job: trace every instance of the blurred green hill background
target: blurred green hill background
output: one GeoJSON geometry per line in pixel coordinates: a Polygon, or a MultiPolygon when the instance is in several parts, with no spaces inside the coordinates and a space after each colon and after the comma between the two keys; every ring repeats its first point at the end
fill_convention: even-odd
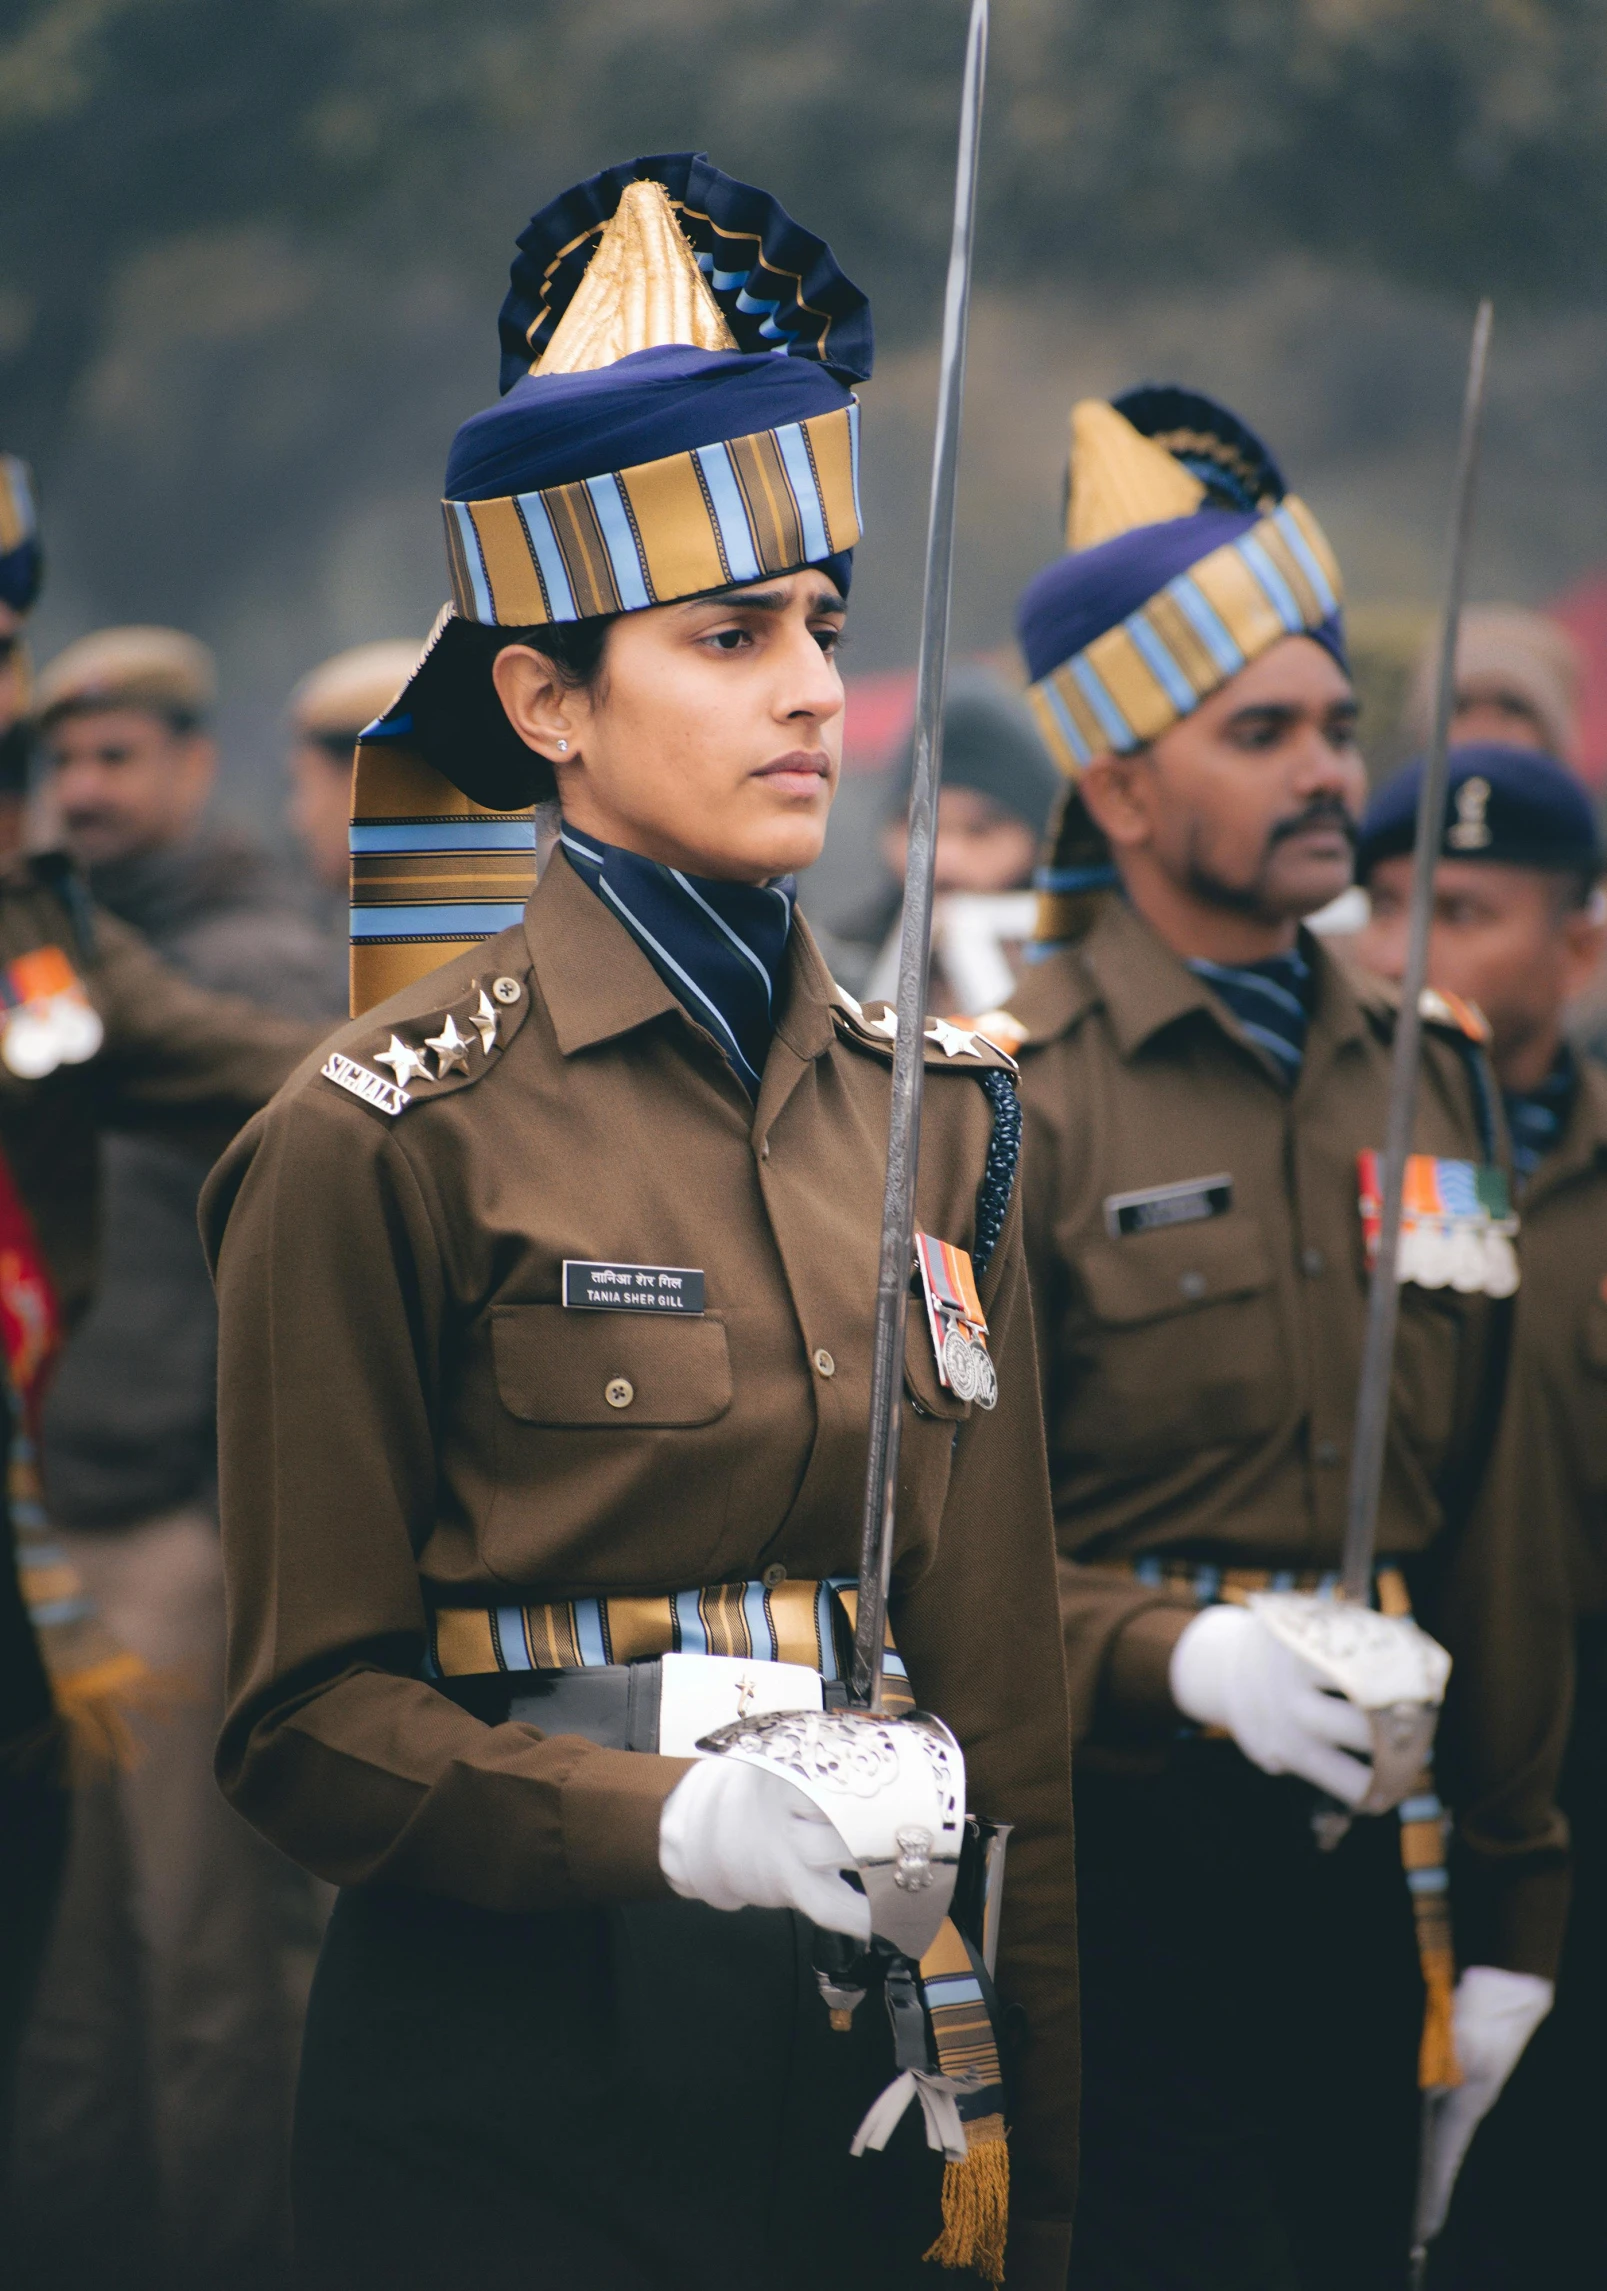
{"type": "MultiPolygon", "coordinates": [[[[452,428],[495,392],[495,318],[516,231],[566,181],[632,152],[694,147],[770,188],[826,236],[875,303],[882,357],[865,394],[868,534],[856,582],[852,668],[893,666],[912,656],[964,6],[953,0],[329,0],[0,0],[0,440],[37,466],[51,561],[39,651],[109,618],[172,619],[221,651],[233,798],[265,818],[277,811],[277,716],[293,678],[339,644],[424,630],[444,591],[437,489],[452,428]]],[[[1358,600],[1410,608],[1434,597],[1468,323],[1477,291],[1497,295],[1496,355],[1474,593],[1542,601],[1607,557],[1607,7],[1578,0],[996,0],[955,634],[975,650],[1003,641],[1016,589],[1054,550],[1068,401],[1149,375],[1217,390],[1266,433],[1333,535],[1358,600]]]]}

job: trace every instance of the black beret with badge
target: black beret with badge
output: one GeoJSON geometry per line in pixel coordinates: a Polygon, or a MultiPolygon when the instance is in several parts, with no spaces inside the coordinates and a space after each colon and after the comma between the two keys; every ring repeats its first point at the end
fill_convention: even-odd
{"type": "MultiPolygon", "coordinates": [[[[1589,795],[1573,771],[1543,752],[1493,742],[1456,747],[1449,757],[1446,814],[1440,849],[1445,859],[1475,860],[1557,872],[1598,875],[1604,863],[1599,827],[1589,795]]],[[[1423,765],[1419,759],[1394,776],[1373,795],[1364,815],[1358,839],[1355,876],[1363,885],[1378,862],[1413,850],[1423,765]]]]}

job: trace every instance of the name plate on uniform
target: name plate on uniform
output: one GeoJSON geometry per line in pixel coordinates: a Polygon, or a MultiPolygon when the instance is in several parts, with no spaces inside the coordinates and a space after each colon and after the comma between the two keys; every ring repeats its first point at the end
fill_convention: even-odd
{"type": "Polygon", "coordinates": [[[1231,1175],[1224,1173],[1106,1197],[1103,1207],[1107,1233],[1112,1239],[1225,1215],[1232,1205],[1233,1183],[1231,1175]]]}
{"type": "Polygon", "coordinates": [[[581,1310],[667,1312],[700,1316],[705,1310],[705,1275],[703,1269],[666,1267],[583,1260],[563,1260],[563,1306],[581,1310]]]}

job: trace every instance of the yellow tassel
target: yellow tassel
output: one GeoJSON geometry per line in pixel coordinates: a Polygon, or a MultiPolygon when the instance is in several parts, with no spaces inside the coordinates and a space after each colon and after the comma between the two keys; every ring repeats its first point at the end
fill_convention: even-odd
{"type": "Polygon", "coordinates": [[[967,2126],[968,2152],[963,2161],[945,2163],[941,2203],[943,2231],[924,2256],[925,2260],[950,2269],[970,2269],[995,2287],[1003,2284],[1009,2200],[1009,2158],[1003,2118],[994,2116],[967,2126]]]}
{"type": "Polygon", "coordinates": [[[111,1771],[131,1771],[143,1757],[143,1748],[129,1724],[130,1714],[138,1710],[158,1715],[193,1697],[193,1689],[177,1674],[157,1673],[133,1652],[119,1650],[87,1667],[51,1677],[52,1696],[66,1733],[69,1776],[74,1786],[86,1786],[111,1771]]]}
{"type": "Polygon", "coordinates": [[[1425,2007],[1420,2046],[1418,2081],[1421,2090],[1454,2088],[1461,2085],[1463,2078],[1455,2047],[1453,2019],[1454,1969],[1449,1953],[1424,1951],[1422,1967],[1426,1986],[1425,2007]]]}

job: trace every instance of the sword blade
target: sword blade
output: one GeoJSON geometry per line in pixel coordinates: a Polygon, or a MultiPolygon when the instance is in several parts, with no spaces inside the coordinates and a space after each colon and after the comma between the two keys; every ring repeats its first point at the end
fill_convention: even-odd
{"type": "Polygon", "coordinates": [[[851,1688],[855,1700],[876,1711],[882,1707],[885,1622],[894,1538],[904,1349],[913,1245],[915,1189],[924,1070],[923,1044],[953,564],[956,498],[975,211],[988,30],[988,0],[973,0],[967,41],[951,244],[946,290],[925,573],[905,891],[899,965],[888,1150],[874,1335],[869,1443],[851,1688]]]}
{"type": "Polygon", "coordinates": [[[1398,1319],[1399,1287],[1396,1270],[1406,1161],[1409,1153],[1421,1056],[1421,995],[1425,986],[1436,866],[1443,832],[1450,723],[1454,705],[1457,642],[1465,585],[1493,309],[1487,298],[1477,309],[1470,352],[1448,550],[1447,596],[1438,666],[1433,735],[1422,781],[1416,823],[1407,957],[1393,1055],[1382,1171],[1380,1232],[1371,1282],[1359,1384],[1342,1569],[1344,1595],[1364,1605],[1370,1601],[1398,1319]]]}

